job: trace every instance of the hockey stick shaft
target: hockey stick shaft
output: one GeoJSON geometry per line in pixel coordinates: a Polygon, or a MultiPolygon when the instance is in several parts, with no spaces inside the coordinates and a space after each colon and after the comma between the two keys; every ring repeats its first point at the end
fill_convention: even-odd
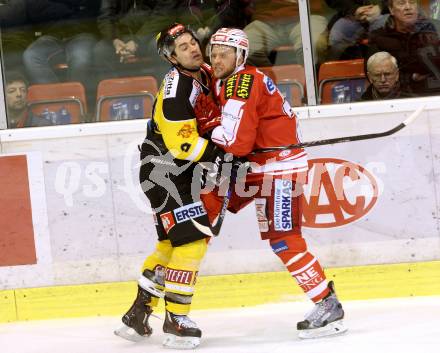
{"type": "MultiPolygon", "coordinates": [[[[399,131],[410,124],[419,117],[425,106],[422,105],[406,119],[402,123],[387,131],[379,133],[368,134],[343,137],[313,141],[285,146],[280,146],[255,150],[251,153],[271,152],[288,149],[297,148],[309,147],[339,143],[363,140],[389,136],[399,131]]],[[[232,190],[234,183],[231,183],[226,195],[224,196],[221,209],[216,221],[211,227],[204,226],[192,219],[191,220],[196,228],[198,229],[203,233],[209,236],[218,236],[223,222],[232,192],[232,190]]]]}
{"type": "Polygon", "coordinates": [[[197,229],[203,233],[208,236],[218,236],[219,232],[220,232],[229,202],[230,198],[232,194],[233,183],[231,183],[227,192],[223,199],[221,208],[220,212],[215,221],[211,226],[205,226],[192,219],[191,220],[193,224],[197,229]]]}
{"type": "Polygon", "coordinates": [[[219,214],[215,223],[213,224],[211,229],[214,236],[217,236],[219,233],[224,220],[227,208],[229,204],[230,198],[232,194],[233,183],[232,182],[225,196],[224,196],[221,209],[219,214]]]}
{"type": "Polygon", "coordinates": [[[340,143],[348,142],[371,139],[389,136],[399,131],[411,123],[420,116],[421,112],[425,109],[424,108],[423,104],[406,119],[404,121],[393,128],[384,132],[350,136],[327,139],[304,142],[285,146],[281,146],[258,149],[252,152],[253,154],[258,153],[271,152],[275,152],[281,150],[299,148],[310,147],[340,143]]]}

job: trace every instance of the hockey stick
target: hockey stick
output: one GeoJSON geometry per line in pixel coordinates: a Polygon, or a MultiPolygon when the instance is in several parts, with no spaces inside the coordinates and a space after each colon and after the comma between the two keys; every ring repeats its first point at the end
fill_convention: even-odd
{"type": "Polygon", "coordinates": [[[218,236],[224,220],[226,213],[227,208],[231,197],[234,183],[231,182],[227,191],[226,195],[224,196],[222,204],[219,215],[215,219],[213,224],[209,227],[201,224],[191,218],[192,223],[197,229],[203,233],[208,236],[218,236]]]}
{"type": "MultiPolygon", "coordinates": [[[[400,124],[385,132],[350,136],[330,139],[318,140],[285,146],[280,146],[255,150],[251,154],[277,151],[294,148],[312,147],[317,146],[339,143],[363,140],[389,136],[399,131],[411,123],[418,118],[424,109],[424,105],[422,105],[400,124]]],[[[223,201],[220,213],[214,223],[211,227],[204,226],[192,219],[191,220],[196,228],[208,236],[217,236],[220,231],[232,193],[233,183],[231,183],[223,201]]]]}
{"type": "Polygon", "coordinates": [[[265,148],[254,150],[251,154],[259,153],[272,152],[289,149],[298,148],[310,147],[340,143],[348,142],[371,139],[388,136],[393,134],[399,131],[419,117],[425,106],[423,104],[406,119],[401,123],[389,130],[379,133],[375,133],[342,137],[304,142],[285,146],[281,146],[265,148]]]}

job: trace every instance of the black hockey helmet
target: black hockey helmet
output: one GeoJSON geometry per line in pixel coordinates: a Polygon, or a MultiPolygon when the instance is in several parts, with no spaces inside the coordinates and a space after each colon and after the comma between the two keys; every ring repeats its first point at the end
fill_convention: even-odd
{"type": "Polygon", "coordinates": [[[200,47],[200,43],[194,32],[188,27],[182,24],[178,23],[174,23],[163,30],[159,33],[156,38],[157,48],[158,53],[162,58],[168,59],[173,53],[175,49],[175,45],[174,44],[176,39],[181,35],[185,33],[191,34],[193,38],[197,41],[200,47]]]}

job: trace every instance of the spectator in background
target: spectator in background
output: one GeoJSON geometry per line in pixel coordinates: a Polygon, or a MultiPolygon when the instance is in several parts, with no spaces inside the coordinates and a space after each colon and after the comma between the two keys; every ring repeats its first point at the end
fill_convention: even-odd
{"type": "Polygon", "coordinates": [[[383,0],[325,0],[328,6],[338,11],[330,30],[329,35],[329,41],[330,51],[329,58],[334,60],[345,59],[362,58],[366,51],[366,45],[360,42],[368,37],[368,33],[383,26],[388,16],[388,9],[383,0]]]}
{"type": "Polygon", "coordinates": [[[403,91],[399,81],[399,70],[396,58],[391,55],[387,52],[377,52],[370,57],[367,62],[367,75],[370,85],[361,97],[362,101],[389,99],[404,98],[412,97],[412,95],[403,91]]]}
{"type": "Polygon", "coordinates": [[[5,92],[8,126],[10,128],[18,128],[34,126],[44,126],[53,125],[50,121],[40,117],[33,116],[28,110],[27,101],[28,83],[24,76],[17,72],[10,71],[6,73],[6,87],[5,92]]]}
{"type": "Polygon", "coordinates": [[[8,127],[10,128],[23,127],[25,121],[27,117],[27,89],[28,85],[27,82],[23,76],[17,73],[13,72],[9,72],[6,76],[6,86],[5,93],[7,113],[8,127]]]}
{"type": "Polygon", "coordinates": [[[440,0],[430,0],[430,8],[429,10],[430,14],[430,18],[436,20],[440,20],[440,0]]]}
{"type": "Polygon", "coordinates": [[[253,11],[254,0],[190,0],[188,2],[189,6],[188,8],[193,18],[188,18],[188,23],[192,24],[203,47],[205,47],[211,35],[218,29],[222,27],[231,27],[243,29],[246,25],[250,23],[253,11]]]}
{"type": "Polygon", "coordinates": [[[23,72],[24,70],[22,60],[23,52],[27,47],[35,38],[33,33],[27,25],[28,20],[27,13],[27,0],[9,0],[0,2],[1,51],[2,51],[3,66],[6,71],[9,70],[23,72]]]}
{"type": "Polygon", "coordinates": [[[129,67],[122,65],[147,56],[148,48],[147,43],[152,41],[153,36],[152,32],[147,34],[140,31],[144,24],[150,21],[154,21],[153,16],[153,10],[156,2],[153,0],[143,0],[139,1],[133,0],[124,1],[112,0],[103,0],[101,4],[100,13],[98,19],[98,27],[100,34],[100,40],[94,48],[94,57],[95,67],[99,75],[99,79],[130,75],[126,71],[129,67]]]}
{"type": "Polygon", "coordinates": [[[95,66],[99,73],[98,80],[113,77],[140,75],[153,75],[160,81],[168,68],[162,61],[157,58],[155,38],[157,33],[170,23],[176,22],[189,24],[196,31],[200,41],[207,40],[210,34],[224,24],[236,26],[243,26],[247,23],[249,15],[247,8],[251,0],[217,0],[205,1],[197,0],[185,1],[167,0],[158,2],[153,0],[133,1],[103,0],[98,21],[99,30],[101,34],[101,38],[94,50],[95,66]],[[146,60],[149,65],[144,65],[146,60]],[[136,65],[125,65],[128,63],[136,65]]]}
{"type": "MultiPolygon", "coordinates": [[[[248,62],[255,66],[271,66],[275,63],[271,55],[275,48],[285,45],[293,46],[295,56],[294,61],[297,63],[303,63],[303,57],[302,44],[298,5],[297,0],[278,0],[272,1],[256,0],[253,16],[253,21],[243,29],[249,38],[250,48],[248,62]]],[[[311,14],[310,19],[312,43],[316,57],[324,57],[321,52],[327,49],[327,21],[325,17],[311,14]]]]}
{"type": "Polygon", "coordinates": [[[54,83],[62,81],[55,69],[56,64],[67,63],[68,67],[66,81],[79,81],[85,85],[87,91],[91,91],[93,83],[90,79],[92,64],[93,48],[96,42],[96,19],[100,6],[100,0],[27,0],[27,7],[29,22],[33,27],[34,31],[40,36],[24,51],[23,61],[31,83],[54,83]]]}
{"type": "Polygon", "coordinates": [[[420,10],[417,0],[389,0],[389,7],[390,15],[383,27],[370,33],[369,42],[369,53],[368,57],[379,51],[386,51],[396,58],[399,65],[400,73],[400,81],[401,85],[408,88],[410,92],[419,95],[430,95],[440,91],[440,72],[439,37],[435,25],[430,20],[426,19],[420,10]]]}

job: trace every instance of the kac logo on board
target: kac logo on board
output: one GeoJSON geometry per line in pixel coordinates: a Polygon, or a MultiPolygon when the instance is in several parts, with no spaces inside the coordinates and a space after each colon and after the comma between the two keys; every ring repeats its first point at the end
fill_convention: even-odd
{"type": "Polygon", "coordinates": [[[378,183],[375,177],[366,169],[362,166],[352,162],[334,158],[321,158],[309,160],[309,164],[310,168],[308,176],[308,182],[305,188],[303,198],[303,226],[313,228],[329,228],[341,226],[355,221],[367,215],[376,203],[379,193],[378,183]]]}

